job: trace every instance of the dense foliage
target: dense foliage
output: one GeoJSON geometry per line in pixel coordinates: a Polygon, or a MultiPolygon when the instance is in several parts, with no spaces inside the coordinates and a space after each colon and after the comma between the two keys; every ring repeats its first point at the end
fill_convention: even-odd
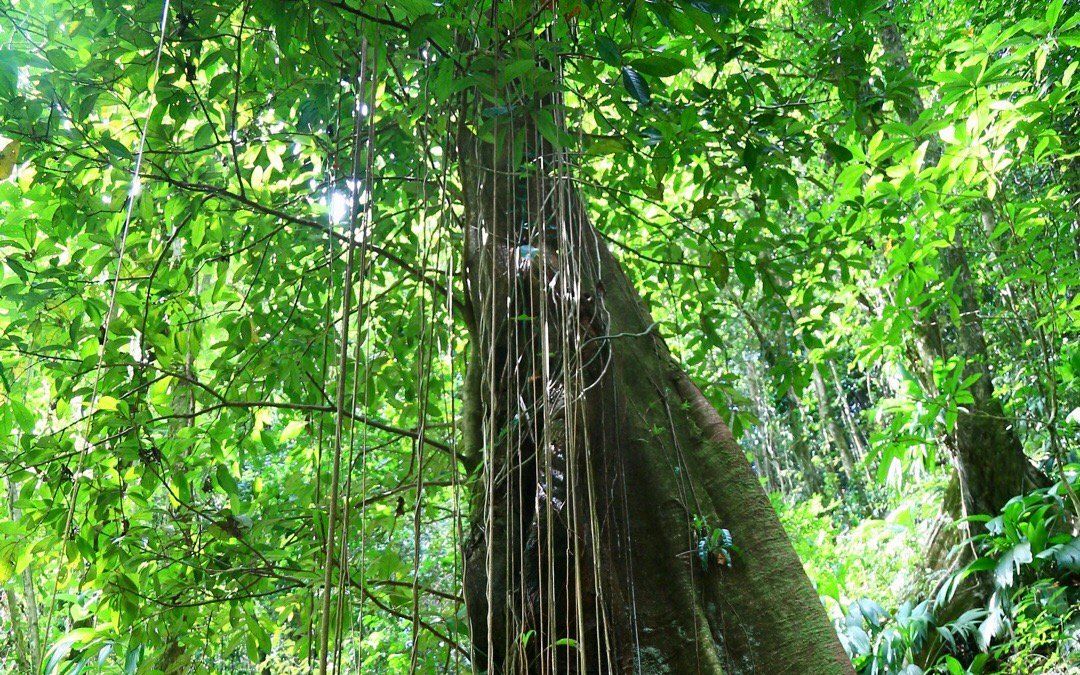
{"type": "MultiPolygon", "coordinates": [[[[0,459],[4,484],[0,528],[0,668],[9,673],[310,672],[318,659],[319,609],[327,568],[345,569],[331,615],[342,672],[468,672],[471,655],[461,580],[463,534],[477,462],[461,445],[468,330],[463,324],[463,203],[454,138],[459,125],[525,153],[499,126],[526,117],[552,146],[566,149],[591,219],[649,305],[661,333],[748,452],[859,673],[1069,672],[1080,664],[1080,497],[1080,180],[1078,150],[1080,13],[1076,2],[650,0],[495,3],[474,2],[285,0],[14,0],[0,4],[0,459]],[[502,99],[505,88],[527,101],[562,95],[566,119],[502,99]],[[324,554],[333,497],[344,506],[337,561],[324,554]],[[1015,441],[1025,470],[1012,472],[994,453],[1015,441]],[[471,118],[458,112],[465,92],[478,92],[471,118]],[[984,473],[1022,482],[985,487],[984,473]]],[[[711,557],[740,555],[716,522],[702,539],[711,557]]]]}

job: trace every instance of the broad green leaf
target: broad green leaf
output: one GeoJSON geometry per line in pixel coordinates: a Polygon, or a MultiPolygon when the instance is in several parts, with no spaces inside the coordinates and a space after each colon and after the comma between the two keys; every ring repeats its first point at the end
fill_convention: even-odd
{"type": "Polygon", "coordinates": [[[622,63],[622,56],[618,46],[613,40],[600,34],[596,39],[596,45],[597,53],[604,62],[613,67],[621,67],[622,63]]]}
{"type": "Polygon", "coordinates": [[[215,475],[219,486],[230,496],[239,494],[239,488],[237,484],[228,469],[224,465],[220,464],[216,467],[215,475]]]}
{"type": "Polygon", "coordinates": [[[1051,0],[1047,5],[1045,17],[1047,28],[1052,29],[1056,27],[1064,4],[1064,0],[1051,0]]]}
{"type": "Polygon", "coordinates": [[[687,68],[687,64],[678,58],[660,55],[650,55],[642,58],[634,59],[630,64],[636,71],[657,77],[669,77],[678,74],[687,68]]]}
{"type": "Polygon", "coordinates": [[[623,66],[621,70],[624,87],[641,105],[648,105],[651,101],[651,93],[648,85],[640,73],[629,66],[623,66]]]}
{"type": "Polygon", "coordinates": [[[1001,555],[994,570],[995,583],[1001,588],[1008,588],[1013,585],[1016,572],[1024,565],[1033,562],[1030,542],[1025,541],[1017,544],[1001,555]]]}

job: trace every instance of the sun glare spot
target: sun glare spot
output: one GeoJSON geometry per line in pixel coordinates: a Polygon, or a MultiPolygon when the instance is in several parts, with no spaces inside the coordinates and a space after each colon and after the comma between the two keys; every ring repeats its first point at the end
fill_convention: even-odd
{"type": "Polygon", "coordinates": [[[347,193],[340,191],[335,191],[330,195],[329,202],[329,215],[330,219],[333,224],[340,224],[348,217],[351,204],[351,199],[347,193]]]}

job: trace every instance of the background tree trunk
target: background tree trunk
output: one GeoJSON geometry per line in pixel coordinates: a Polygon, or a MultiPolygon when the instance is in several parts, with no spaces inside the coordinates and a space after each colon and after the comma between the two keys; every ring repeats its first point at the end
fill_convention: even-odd
{"type": "MultiPolygon", "coordinates": [[[[804,491],[807,495],[822,492],[824,483],[821,473],[813,461],[813,453],[808,441],[808,422],[810,415],[799,396],[791,386],[785,386],[784,391],[786,424],[792,437],[791,448],[805,482],[804,491]]],[[[774,370],[779,363],[779,357],[775,348],[765,333],[756,317],[742,304],[736,301],[739,309],[759,343],[762,356],[770,371],[774,370]]]]}
{"type": "MultiPolygon", "coordinates": [[[[10,611],[14,636],[17,643],[25,647],[27,664],[30,673],[38,671],[42,654],[42,646],[40,640],[39,612],[33,577],[33,566],[29,565],[19,574],[22,584],[22,599],[26,622],[26,637],[22,636],[21,621],[19,614],[20,609],[17,600],[17,593],[10,589],[5,589],[10,611]]],[[[6,493],[10,519],[13,523],[18,521],[22,514],[17,506],[18,494],[14,483],[9,480],[6,484],[6,493]]]]}
{"type": "MultiPolygon", "coordinates": [[[[958,224],[953,240],[941,253],[939,263],[941,278],[953,280],[953,290],[959,301],[958,318],[952,327],[953,339],[946,339],[939,324],[944,313],[938,310],[932,320],[932,334],[922,340],[937,347],[937,356],[944,358],[954,355],[964,360],[964,378],[977,374],[979,378],[971,387],[973,403],[960,410],[950,444],[957,474],[962,514],[953,515],[996,514],[1008,500],[1027,489],[1045,484],[1047,480],[1027,459],[1021,442],[996,395],[989,366],[990,360],[979,310],[976,282],[967,263],[961,228],[958,224]]],[[[910,76],[911,66],[899,27],[886,16],[879,35],[886,57],[898,71],[908,74],[907,81],[915,81],[910,76]]],[[[893,97],[897,115],[907,124],[915,126],[925,107],[917,89],[893,97]]],[[[930,139],[925,161],[929,165],[935,165],[941,157],[941,145],[935,137],[930,139]]]]}
{"type": "MultiPolygon", "coordinates": [[[[946,359],[955,355],[963,361],[963,378],[979,375],[970,388],[972,403],[959,407],[955,427],[946,440],[956,474],[945,494],[943,521],[936,527],[928,546],[927,568],[947,576],[974,560],[974,548],[963,541],[982,530],[982,523],[963,519],[958,527],[951,527],[958,518],[981,514],[995,516],[1010,499],[1049,481],[1027,458],[1022,443],[995,392],[977,294],[977,283],[967,262],[961,223],[957,223],[952,242],[940,252],[938,267],[941,279],[952,280],[952,291],[959,302],[951,327],[943,324],[946,313],[940,308],[932,311],[918,338],[925,356],[946,359]]],[[[935,611],[939,622],[951,621],[968,609],[985,604],[994,586],[987,573],[971,576],[935,611]]],[[[907,82],[915,82],[901,30],[889,15],[884,15],[879,36],[886,58],[907,82]]],[[[916,88],[895,92],[891,99],[902,122],[915,127],[925,108],[920,92],[916,88]]],[[[927,167],[937,165],[943,151],[936,135],[930,138],[925,160],[927,167]]],[[[918,660],[923,663],[934,650],[937,639],[925,648],[918,660]]]]}
{"type": "Polygon", "coordinates": [[[10,630],[9,639],[13,646],[15,654],[15,664],[17,668],[25,668],[27,672],[34,672],[31,662],[29,651],[22,628],[21,610],[15,593],[6,583],[3,589],[10,622],[10,630]]]}
{"type": "Polygon", "coordinates": [[[815,365],[812,368],[812,381],[822,426],[829,443],[838,451],[844,472],[851,486],[860,480],[857,471],[857,459],[847,438],[830,405],[830,400],[827,388],[819,366],[815,365]]]}
{"type": "MultiPolygon", "coordinates": [[[[945,325],[946,313],[940,308],[928,308],[927,315],[916,321],[917,360],[923,383],[933,391],[932,370],[934,361],[955,356],[964,360],[964,377],[977,373],[981,376],[971,389],[974,402],[959,411],[955,430],[944,440],[957,473],[958,500],[945,500],[961,510],[948,515],[953,519],[966,515],[997,513],[1008,500],[1028,488],[1045,483],[1045,478],[1028,461],[1018,437],[995,394],[976,296],[976,283],[966,263],[962,236],[958,225],[954,240],[941,253],[938,266],[941,279],[952,279],[952,288],[959,300],[959,320],[952,326],[945,325]]],[[[883,47],[886,62],[895,72],[889,79],[902,83],[886,94],[900,120],[915,127],[924,109],[899,26],[886,14],[882,14],[876,37],[883,47]]],[[[844,51],[838,55],[837,85],[843,92],[855,85],[841,81],[861,72],[867,54],[844,51]]],[[[852,101],[859,110],[862,130],[869,138],[878,126],[871,116],[863,115],[867,101],[857,95],[852,101]]],[[[926,166],[936,165],[943,149],[935,136],[930,138],[925,160],[926,166]]],[[[827,3],[814,5],[825,22],[839,21],[827,3]]],[[[954,560],[937,559],[929,561],[934,568],[952,568],[965,557],[954,560]]],[[[948,543],[932,542],[931,551],[948,552],[959,539],[950,539],[948,543]]]]}

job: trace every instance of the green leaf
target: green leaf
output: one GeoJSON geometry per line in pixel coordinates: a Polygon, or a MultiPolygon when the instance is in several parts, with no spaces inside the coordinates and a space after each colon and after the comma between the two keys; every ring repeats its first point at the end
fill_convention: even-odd
{"type": "Polygon", "coordinates": [[[279,441],[281,444],[295,439],[301,434],[306,425],[305,420],[291,420],[280,434],[279,441]]]}
{"type": "Polygon", "coordinates": [[[1065,569],[1075,572],[1080,571],[1080,537],[1073,537],[1069,542],[1056,546],[1053,550],[1053,556],[1058,565],[1065,569]]]}
{"type": "Polygon", "coordinates": [[[537,128],[542,136],[552,144],[557,149],[562,149],[566,144],[567,139],[565,133],[559,128],[554,119],[552,113],[549,109],[542,109],[534,111],[533,116],[537,128]]]}
{"type": "Polygon", "coordinates": [[[736,0],[685,0],[685,4],[705,13],[722,18],[727,18],[733,15],[737,7],[736,0]]]}
{"type": "Polygon", "coordinates": [[[119,142],[109,136],[106,136],[101,139],[102,144],[112,156],[128,160],[132,159],[132,155],[128,148],[119,142]]]}
{"type": "Polygon", "coordinates": [[[219,464],[216,469],[215,475],[218,484],[227,494],[232,495],[238,494],[239,490],[238,486],[228,470],[224,465],[219,464]]]}
{"type": "Polygon", "coordinates": [[[594,139],[590,142],[586,151],[588,155],[593,156],[616,154],[624,152],[628,149],[626,142],[617,138],[608,138],[598,138],[594,139]]]}
{"type": "Polygon", "coordinates": [[[642,73],[657,77],[667,77],[674,76],[688,67],[687,63],[680,59],[668,56],[658,55],[651,55],[646,57],[641,58],[631,61],[631,66],[642,73]]]}
{"type": "Polygon", "coordinates": [[[960,662],[951,656],[946,656],[946,666],[950,675],[964,675],[965,671],[964,667],[962,666],[960,662]]]}
{"type": "Polygon", "coordinates": [[[648,85],[640,73],[630,66],[623,66],[621,70],[624,87],[641,105],[648,105],[651,101],[651,93],[648,85]]]}
{"type": "Polygon", "coordinates": [[[853,153],[848,149],[842,145],[831,141],[825,141],[825,148],[836,163],[841,164],[848,162],[853,158],[853,153]]]}
{"type": "Polygon", "coordinates": [[[709,268],[718,289],[723,288],[726,284],[729,278],[730,268],[727,257],[722,251],[714,251],[710,253],[709,264],[709,268]]]}
{"type": "Polygon", "coordinates": [[[750,262],[743,258],[737,258],[734,262],[734,268],[737,276],[744,288],[748,290],[753,287],[756,276],[754,270],[753,266],[750,262]]]}
{"type": "Polygon", "coordinates": [[[1051,30],[1056,27],[1058,19],[1061,13],[1063,6],[1063,0],[1051,0],[1047,7],[1045,17],[1047,25],[1047,28],[1051,30]]]}
{"type": "Polygon", "coordinates": [[[9,400],[8,405],[14,416],[16,422],[24,432],[29,433],[33,431],[37,421],[37,417],[26,406],[19,402],[14,400],[9,400]]]}
{"type": "Polygon", "coordinates": [[[26,544],[15,562],[14,569],[14,574],[18,575],[27,569],[33,560],[34,542],[26,544]]]}
{"type": "Polygon", "coordinates": [[[622,64],[622,56],[618,45],[612,40],[605,36],[601,35],[596,38],[596,47],[597,53],[604,62],[614,67],[620,67],[622,64]]]}
{"type": "Polygon", "coordinates": [[[1013,585],[1015,572],[1019,571],[1020,567],[1025,564],[1031,563],[1033,559],[1030,542],[1024,541],[1017,544],[1003,554],[999,559],[994,571],[995,582],[999,588],[1008,588],[1013,585]]]}
{"type": "Polygon", "coordinates": [[[94,628],[84,627],[74,629],[55,642],[49,649],[49,656],[44,669],[46,675],[59,672],[59,667],[77,643],[91,642],[98,634],[94,628]]]}
{"type": "Polygon", "coordinates": [[[984,557],[976,560],[971,563],[965,568],[963,572],[965,576],[983,571],[987,571],[997,568],[998,561],[992,558],[984,557]]]}

